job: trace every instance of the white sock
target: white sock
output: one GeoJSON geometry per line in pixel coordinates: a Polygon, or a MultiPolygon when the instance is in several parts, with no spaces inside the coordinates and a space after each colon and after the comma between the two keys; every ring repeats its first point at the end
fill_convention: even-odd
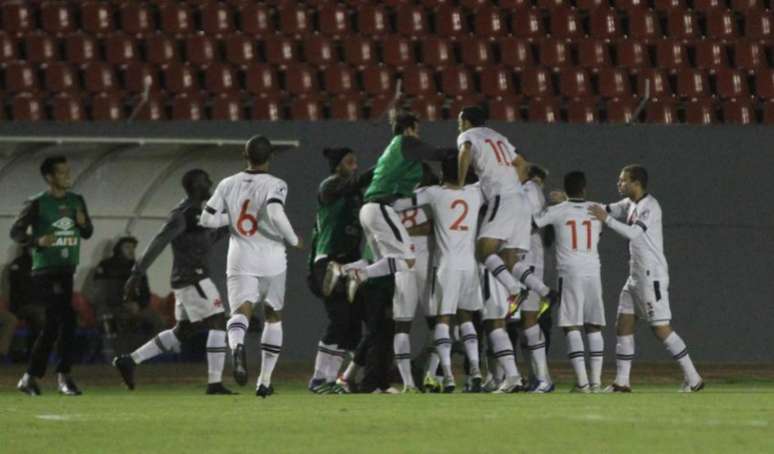
{"type": "Polygon", "coordinates": [[[319,341],[315,361],[315,365],[313,379],[324,379],[327,377],[330,363],[334,354],[335,345],[325,344],[321,341],[319,341]]]}
{"type": "Polygon", "coordinates": [[[590,372],[590,381],[592,385],[601,385],[601,378],[604,356],[604,340],[601,332],[591,332],[587,334],[587,344],[589,352],[590,372]]]}
{"type": "Polygon", "coordinates": [[[616,353],[616,361],[617,371],[614,383],[620,386],[630,386],[630,374],[632,361],[634,358],[634,335],[617,336],[616,353]]]}
{"type": "Polygon", "coordinates": [[[224,367],[227,348],[226,343],[226,332],[222,330],[213,330],[211,329],[208,334],[206,345],[208,368],[208,383],[217,383],[222,382],[222,375],[224,367]]]}
{"type": "Polygon", "coordinates": [[[550,382],[550,378],[548,372],[545,348],[545,340],[539,325],[536,324],[524,330],[523,332],[534,363],[533,362],[534,368],[533,372],[537,380],[543,382],[550,382]]]}
{"type": "Polygon", "coordinates": [[[370,265],[365,268],[365,272],[369,279],[397,273],[401,271],[405,271],[409,269],[408,265],[405,260],[391,257],[385,257],[370,265]]]}
{"type": "Polygon", "coordinates": [[[511,295],[517,294],[519,291],[519,285],[512,275],[508,272],[508,268],[500,257],[496,254],[492,254],[485,259],[484,264],[491,275],[507,288],[511,295]]]}
{"type": "Polygon", "coordinates": [[[229,319],[227,323],[227,329],[229,345],[232,350],[235,350],[238,345],[243,345],[245,334],[249,326],[249,320],[245,315],[238,313],[234,313],[229,319]]]}
{"type": "Polygon", "coordinates": [[[273,323],[265,322],[261,340],[261,357],[262,359],[260,375],[258,381],[258,385],[270,386],[271,382],[271,377],[279,356],[283,342],[283,331],[282,322],[277,322],[273,323]]]}
{"type": "Polygon", "coordinates": [[[396,333],[394,337],[394,350],[395,358],[404,386],[411,387],[416,387],[411,373],[411,361],[410,338],[409,333],[396,333]]]}
{"type": "Polygon", "coordinates": [[[172,329],[168,329],[159,333],[158,335],[140,347],[131,354],[131,356],[135,363],[138,364],[166,352],[174,352],[179,350],[180,343],[172,329]]]}
{"type": "Polygon", "coordinates": [[[672,332],[664,341],[664,345],[681,367],[684,374],[685,380],[689,385],[694,386],[698,384],[701,380],[701,378],[696,370],[692,361],[689,356],[686,344],[676,332],[672,332]]]}
{"type": "Polygon", "coordinates": [[[473,322],[465,322],[459,326],[460,332],[470,367],[470,375],[475,376],[480,375],[478,342],[478,338],[473,322]]]}
{"type": "Polygon", "coordinates": [[[449,334],[449,325],[442,323],[437,323],[434,332],[434,344],[440,358],[440,362],[444,373],[444,377],[448,378],[452,378],[451,359],[451,347],[452,343],[449,334]]]}
{"type": "Polygon", "coordinates": [[[433,350],[430,354],[428,361],[426,372],[426,375],[430,375],[435,376],[440,362],[440,357],[437,352],[438,351],[433,350]]]}
{"type": "Polygon", "coordinates": [[[342,377],[345,381],[352,382],[355,380],[360,367],[355,363],[354,358],[349,364],[346,369],[342,375],[342,377]]]}
{"type": "Polygon", "coordinates": [[[570,360],[576,375],[576,385],[579,387],[585,387],[589,385],[588,377],[585,362],[585,353],[582,336],[580,330],[567,331],[566,336],[568,357],[570,360]]]}
{"type": "Polygon", "coordinates": [[[328,364],[328,367],[326,375],[326,381],[330,382],[334,382],[336,379],[340,370],[346,355],[346,351],[338,348],[337,345],[334,351],[335,353],[328,364]]]}
{"type": "Polygon", "coordinates": [[[502,328],[493,329],[489,334],[491,344],[494,355],[497,359],[505,374],[505,377],[509,379],[514,378],[519,378],[520,376],[518,369],[515,362],[515,358],[512,345],[506,331],[502,328]]]}
{"type": "Polygon", "coordinates": [[[512,274],[531,290],[537,292],[541,297],[545,297],[549,293],[550,289],[544,284],[542,280],[535,276],[532,268],[529,266],[518,261],[512,268],[512,274]]]}

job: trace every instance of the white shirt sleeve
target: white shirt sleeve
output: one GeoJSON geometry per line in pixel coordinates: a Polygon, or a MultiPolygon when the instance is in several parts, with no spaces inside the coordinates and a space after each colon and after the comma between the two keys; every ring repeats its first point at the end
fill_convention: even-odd
{"type": "Polygon", "coordinates": [[[549,207],[544,209],[538,213],[533,216],[533,222],[537,227],[542,228],[553,223],[556,217],[557,209],[562,204],[549,207]]]}
{"type": "Polygon", "coordinates": [[[618,220],[625,219],[627,214],[630,201],[626,198],[621,200],[617,202],[611,203],[605,206],[606,211],[612,216],[618,220]]]}
{"type": "Polygon", "coordinates": [[[282,204],[274,202],[276,203],[269,203],[266,207],[267,213],[270,221],[278,232],[279,232],[287,244],[294,246],[298,245],[299,240],[292,227],[287,217],[282,204]]]}
{"type": "Polygon", "coordinates": [[[222,186],[223,182],[219,183],[210,199],[206,203],[199,220],[199,224],[204,227],[211,228],[217,228],[229,225],[228,213],[224,213],[225,203],[222,193],[222,186]]]}

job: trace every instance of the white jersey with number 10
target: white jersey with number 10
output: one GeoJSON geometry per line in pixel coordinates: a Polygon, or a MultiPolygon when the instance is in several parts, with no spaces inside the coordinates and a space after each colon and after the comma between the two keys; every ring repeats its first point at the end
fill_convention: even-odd
{"type": "Polygon", "coordinates": [[[581,200],[569,200],[548,208],[534,218],[534,222],[538,227],[553,226],[555,231],[557,262],[557,272],[575,275],[597,275],[600,271],[600,263],[598,251],[598,244],[602,229],[602,222],[594,219],[587,211],[594,203],[581,200]]]}
{"type": "Polygon", "coordinates": [[[521,190],[521,183],[511,162],[517,157],[515,148],[506,137],[494,130],[486,127],[475,127],[465,131],[458,136],[457,143],[459,149],[467,142],[471,143],[472,164],[479,178],[482,190],[487,201],[491,201],[496,196],[516,193],[521,190]]]}

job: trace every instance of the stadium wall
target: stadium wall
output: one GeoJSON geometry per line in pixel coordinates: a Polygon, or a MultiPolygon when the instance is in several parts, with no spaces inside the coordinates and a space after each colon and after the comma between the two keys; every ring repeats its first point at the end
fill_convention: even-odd
{"type": "MultiPolygon", "coordinates": [[[[651,191],[662,204],[665,221],[665,246],[671,274],[670,296],[676,328],[686,340],[696,361],[751,362],[773,362],[774,287],[771,283],[771,259],[774,255],[774,218],[771,193],[771,173],[774,168],[774,129],[765,127],[615,126],[492,124],[506,134],[529,159],[547,166],[551,173],[546,188],[560,187],[564,172],[579,169],[588,173],[589,199],[601,201],[618,200],[615,183],[621,166],[636,162],[646,165],[651,175],[651,191]]],[[[183,195],[178,180],[185,171],[196,166],[209,170],[216,181],[242,168],[238,149],[216,147],[177,148],[148,146],[120,149],[105,157],[103,148],[67,145],[58,149],[73,158],[74,176],[92,167],[77,187],[85,195],[93,215],[110,215],[96,221],[96,237],[87,243],[77,281],[84,283],[90,270],[128,225],[124,216],[156,178],[160,178],[132,231],[144,246],[163,222],[162,218],[183,195]],[[99,166],[90,165],[100,158],[99,166]]],[[[317,185],[327,174],[327,167],[318,150],[326,146],[349,146],[359,151],[363,168],[373,164],[390,137],[388,126],[366,122],[190,123],[165,122],[142,124],[93,123],[81,125],[0,124],[0,137],[19,136],[164,137],[244,139],[257,132],[275,139],[299,139],[301,148],[281,153],[275,160],[272,171],[289,183],[288,215],[299,233],[309,241],[315,210],[317,185]]],[[[321,306],[305,287],[305,254],[290,252],[284,357],[296,359],[312,359],[325,316],[321,306]]],[[[13,161],[6,172],[0,172],[0,213],[18,212],[25,197],[43,189],[37,170],[40,157],[57,149],[47,148],[14,157],[6,145],[0,167],[13,161]]],[[[609,327],[605,330],[608,354],[614,351],[614,320],[618,294],[626,278],[628,254],[625,241],[607,230],[601,243],[603,282],[609,327]]],[[[423,138],[438,146],[455,146],[456,122],[423,123],[420,131],[423,138]]],[[[149,271],[154,292],[166,295],[171,256],[167,251],[149,271]]],[[[669,360],[662,347],[640,326],[639,358],[650,360],[669,360]]],[[[0,247],[10,262],[14,249],[7,235],[11,217],[0,217],[0,247]]],[[[551,357],[564,358],[564,337],[555,329],[555,344],[551,357]]],[[[214,260],[219,270],[224,266],[226,244],[221,244],[214,260]]]]}

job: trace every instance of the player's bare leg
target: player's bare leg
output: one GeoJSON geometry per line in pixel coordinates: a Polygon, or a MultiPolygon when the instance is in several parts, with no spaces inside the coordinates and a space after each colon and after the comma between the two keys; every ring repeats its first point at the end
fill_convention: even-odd
{"type": "Polygon", "coordinates": [[[672,329],[670,323],[651,326],[654,335],[663,343],[665,347],[680,366],[684,374],[684,382],[681,388],[681,392],[696,392],[702,390],[704,386],[703,380],[697,371],[688,353],[687,346],[680,336],[672,329]]]}
{"type": "Polygon", "coordinates": [[[247,366],[246,354],[244,342],[245,336],[249,326],[253,311],[251,302],[244,302],[234,310],[227,323],[227,330],[229,345],[231,349],[233,361],[233,375],[237,384],[244,386],[247,382],[248,375],[247,366]]]}
{"type": "Polygon", "coordinates": [[[574,369],[576,380],[575,387],[570,391],[574,392],[585,393],[590,393],[590,386],[585,361],[585,350],[580,326],[571,326],[563,328],[566,337],[568,357],[574,369]]]}
{"type": "Polygon", "coordinates": [[[589,369],[590,373],[589,377],[590,385],[590,389],[592,393],[601,392],[601,377],[604,355],[604,342],[602,332],[602,327],[598,325],[586,324],[585,328],[587,344],[587,348],[589,352],[589,369]]]}
{"type": "Polygon", "coordinates": [[[470,384],[470,392],[478,393],[482,391],[482,378],[480,368],[478,336],[473,321],[473,312],[463,310],[459,310],[457,315],[459,324],[460,334],[470,367],[469,374],[472,378],[470,384]]]}
{"type": "Polygon", "coordinates": [[[636,318],[634,314],[619,313],[616,324],[617,341],[616,346],[616,377],[612,385],[605,390],[611,392],[631,392],[630,377],[631,366],[634,356],[634,334],[636,323],[636,318]]]}
{"type": "Polygon", "coordinates": [[[500,387],[495,393],[511,393],[525,390],[522,382],[522,378],[518,370],[515,360],[515,356],[512,344],[505,329],[505,319],[498,319],[485,321],[485,328],[488,334],[491,348],[497,361],[505,373],[505,379],[500,387]]]}
{"type": "Polygon", "coordinates": [[[283,342],[283,332],[281,311],[276,311],[267,304],[264,304],[264,316],[265,318],[264,327],[261,339],[261,369],[257,384],[256,395],[264,398],[274,393],[271,384],[271,377],[279,356],[283,342]]]}
{"type": "Polygon", "coordinates": [[[522,333],[526,342],[527,348],[530,353],[532,364],[532,368],[537,384],[535,388],[536,392],[548,392],[554,388],[548,371],[545,344],[546,346],[545,338],[538,322],[539,316],[539,312],[535,311],[522,311],[522,318],[523,328],[522,333]]]}

